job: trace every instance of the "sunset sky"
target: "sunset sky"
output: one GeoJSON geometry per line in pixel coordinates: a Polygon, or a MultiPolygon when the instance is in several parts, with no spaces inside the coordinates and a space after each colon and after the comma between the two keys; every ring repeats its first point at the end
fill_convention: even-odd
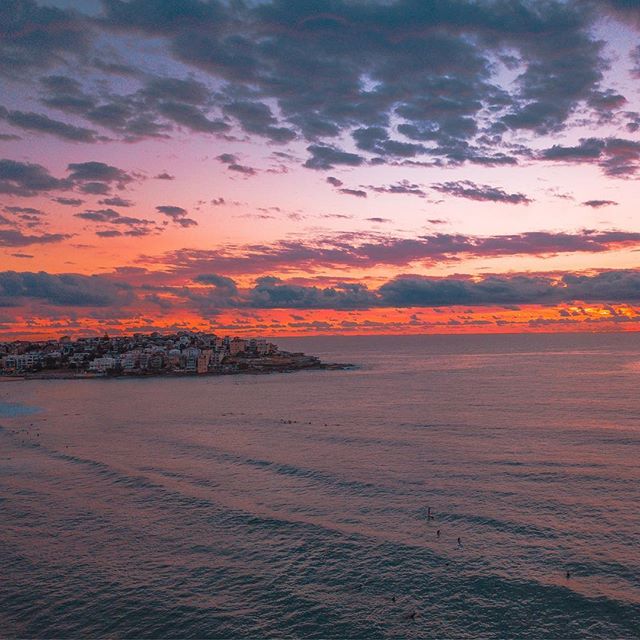
{"type": "Polygon", "coordinates": [[[0,336],[4,339],[183,329],[213,330],[221,334],[264,335],[640,330],[640,189],[640,0],[229,0],[3,0],[0,4],[0,336]]]}

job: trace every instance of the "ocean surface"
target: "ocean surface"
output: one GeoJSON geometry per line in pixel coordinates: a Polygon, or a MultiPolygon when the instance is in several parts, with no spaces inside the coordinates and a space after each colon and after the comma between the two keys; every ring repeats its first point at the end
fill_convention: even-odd
{"type": "Polygon", "coordinates": [[[0,382],[0,637],[111,638],[640,638],[640,334],[495,336],[333,337],[279,340],[280,347],[320,355],[324,360],[356,363],[359,369],[251,376],[63,381],[0,382]]]}

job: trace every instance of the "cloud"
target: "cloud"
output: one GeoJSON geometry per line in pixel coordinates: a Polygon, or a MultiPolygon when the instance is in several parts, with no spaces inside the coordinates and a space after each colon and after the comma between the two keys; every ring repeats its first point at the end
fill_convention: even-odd
{"type": "Polygon", "coordinates": [[[224,112],[238,120],[244,130],[249,133],[254,133],[267,138],[273,142],[280,143],[286,143],[291,141],[296,138],[295,132],[290,128],[278,126],[278,121],[273,115],[270,108],[265,104],[260,102],[244,101],[234,101],[223,106],[224,112]]]}
{"type": "Polygon", "coordinates": [[[635,302],[640,300],[640,270],[617,270],[588,275],[569,273],[553,276],[541,274],[509,275],[503,276],[493,275],[477,278],[468,276],[442,277],[438,278],[408,275],[396,277],[372,291],[362,284],[340,283],[327,287],[291,284],[274,277],[260,277],[253,288],[237,292],[234,298],[218,299],[216,304],[240,308],[277,309],[347,309],[437,307],[459,306],[516,305],[532,304],[549,305],[579,301],[598,302],[635,302]]]}
{"type": "Polygon", "coordinates": [[[361,198],[367,198],[368,195],[366,191],[362,190],[346,188],[340,188],[338,191],[343,194],[361,198]]]}
{"type": "Polygon", "coordinates": [[[89,210],[74,214],[75,217],[92,222],[97,223],[105,224],[116,228],[106,230],[102,229],[96,231],[96,234],[102,237],[114,237],[122,234],[116,227],[127,227],[123,235],[136,236],[142,236],[150,234],[154,229],[154,222],[151,220],[127,216],[123,216],[118,212],[110,208],[89,210]]]}
{"type": "Polygon", "coordinates": [[[75,307],[97,307],[122,306],[133,302],[135,297],[131,287],[121,282],[115,282],[100,276],[86,276],[74,274],[67,274],[55,275],[42,272],[22,272],[6,271],[0,273],[0,306],[12,306],[25,300],[32,299],[56,306],[75,307]]]}
{"type": "Polygon", "coordinates": [[[84,201],[78,198],[57,197],[52,200],[58,203],[67,206],[78,206],[82,205],[84,201]]]}
{"type": "MultiPolygon", "coordinates": [[[[561,130],[578,107],[587,106],[597,114],[621,104],[622,97],[602,86],[605,64],[601,44],[591,32],[596,14],[584,3],[550,0],[545,3],[447,0],[419,4],[413,0],[354,2],[339,0],[324,8],[312,3],[294,5],[277,0],[254,3],[224,3],[183,0],[179,2],[105,0],[101,24],[116,31],[135,32],[138,37],[165,38],[175,59],[210,76],[223,88],[219,95],[223,110],[247,132],[278,142],[291,141],[297,132],[322,149],[321,141],[352,133],[356,146],[384,162],[430,154],[450,163],[473,162],[481,164],[515,163],[515,157],[495,149],[508,129],[547,133],[561,130]],[[515,70],[515,82],[503,80],[495,70],[497,60],[515,70]]],[[[314,151],[306,166],[323,169],[337,163],[314,151]]],[[[167,90],[150,86],[146,91],[156,100],[166,99],[167,90]]],[[[187,91],[180,101],[201,101],[205,96],[187,91]]]]}
{"type": "MultiPolygon", "coordinates": [[[[152,297],[165,308],[191,309],[207,317],[226,308],[245,312],[263,309],[315,310],[327,309],[339,311],[394,308],[399,309],[462,307],[466,317],[450,318],[456,324],[470,319],[470,324],[482,324],[486,319],[472,320],[473,310],[479,306],[500,307],[516,310],[522,305],[554,306],[560,304],[603,303],[613,316],[619,315],[612,304],[637,304],[640,299],[640,270],[624,269],[589,274],[568,272],[555,274],[534,273],[505,275],[430,277],[408,274],[395,277],[373,290],[360,283],[338,281],[326,286],[296,283],[271,276],[258,277],[252,286],[241,288],[229,276],[203,272],[192,279],[197,286],[168,286],[152,288],[148,284],[130,285],[116,279],[126,273],[93,276],[6,271],[0,273],[0,307],[17,306],[32,301],[59,307],[112,307],[115,313],[122,313],[123,306],[135,309],[135,304],[152,297]],[[165,295],[160,299],[155,292],[160,292],[165,295]]],[[[566,309],[559,315],[571,315],[566,309]]],[[[374,326],[377,321],[365,320],[374,326]]]]}
{"type": "MultiPolygon", "coordinates": [[[[496,0],[442,0],[420,4],[414,0],[355,2],[340,0],[324,5],[267,0],[252,3],[193,0],[104,0],[102,14],[89,18],[72,11],[39,6],[32,0],[7,0],[1,22],[0,63],[18,77],[25,69],[61,65],[76,53],[90,61],[92,73],[124,74],[129,93],[115,94],[108,82],[90,94],[85,82],[55,74],[43,80],[43,104],[119,134],[126,141],[169,136],[176,124],[198,133],[224,134],[232,127],[283,145],[301,138],[310,144],[306,167],[322,170],[338,165],[357,166],[365,162],[393,164],[410,160],[439,165],[469,162],[487,166],[516,163],[528,150],[508,144],[509,132],[528,131],[538,135],[561,131],[576,113],[597,119],[623,107],[626,98],[605,85],[604,74],[608,63],[593,28],[598,16],[597,4],[558,0],[501,2],[496,0]],[[120,34],[133,34],[142,49],[149,43],[158,57],[156,68],[185,68],[197,77],[160,77],[114,62],[105,63],[104,40],[118,47],[120,34]]],[[[56,121],[42,114],[21,114],[23,124],[70,139],[97,140],[94,130],[56,121]]],[[[247,173],[240,164],[231,170],[247,173]]]]}
{"type": "Polygon", "coordinates": [[[387,306],[411,307],[498,304],[551,303],[553,298],[555,282],[550,278],[539,276],[491,276],[478,280],[455,278],[434,278],[411,276],[397,277],[379,288],[380,304],[387,306]]]}
{"type": "Polygon", "coordinates": [[[311,153],[311,157],[303,165],[308,168],[322,170],[327,170],[332,168],[336,165],[359,166],[364,162],[363,158],[359,155],[343,151],[334,147],[316,145],[312,145],[306,148],[311,153]]]}
{"type": "Polygon", "coordinates": [[[108,183],[98,182],[85,182],[79,186],[79,190],[85,194],[96,195],[109,195],[111,187],[108,183]]]}
{"type": "Polygon", "coordinates": [[[598,165],[608,176],[626,178],[634,176],[640,168],[640,142],[624,139],[612,137],[608,138],[582,138],[578,145],[570,146],[555,145],[542,151],[540,157],[545,160],[560,161],[574,163],[586,163],[598,165]]]}
{"type": "Polygon", "coordinates": [[[256,274],[274,271],[314,273],[327,268],[356,268],[363,269],[383,265],[399,267],[417,263],[429,265],[465,258],[525,255],[537,257],[576,252],[595,253],[640,246],[640,233],[614,230],[584,230],[573,233],[531,232],[490,236],[480,236],[439,233],[412,238],[392,237],[385,234],[340,234],[308,240],[285,240],[272,243],[242,246],[232,245],[214,250],[184,249],[170,252],[160,257],[142,257],[141,261],[163,265],[166,272],[185,277],[193,277],[199,273],[256,274]]]}
{"type": "Polygon", "coordinates": [[[33,70],[44,69],[61,62],[66,54],[81,54],[87,52],[90,36],[87,21],[77,13],[49,6],[40,6],[33,0],[4,0],[0,9],[0,73],[14,77],[18,77],[33,70]]]}
{"type": "Polygon", "coordinates": [[[615,206],[619,204],[616,202],[611,200],[593,199],[594,200],[589,200],[582,203],[582,205],[592,208],[599,208],[607,206],[615,206]]]}
{"type": "Polygon", "coordinates": [[[41,216],[45,214],[42,210],[31,207],[11,206],[6,206],[2,209],[6,212],[14,214],[26,214],[36,216],[41,216]]]}
{"type": "Polygon", "coordinates": [[[198,225],[197,221],[188,217],[188,211],[181,207],[170,205],[162,205],[156,206],[156,210],[168,217],[176,224],[183,227],[196,226],[198,225]]]}
{"type": "Polygon", "coordinates": [[[5,247],[20,247],[38,244],[46,244],[59,243],[72,237],[72,235],[55,233],[45,233],[38,235],[28,235],[18,230],[0,230],[0,246],[5,247]]]}
{"type": "Polygon", "coordinates": [[[125,30],[133,30],[155,35],[160,35],[190,28],[203,29],[208,28],[218,30],[223,25],[226,17],[222,7],[216,3],[206,3],[199,0],[179,0],[172,2],[166,2],[162,0],[131,0],[127,2],[120,0],[104,0],[105,23],[112,27],[116,27],[125,30]]]}
{"type": "Polygon", "coordinates": [[[379,217],[370,217],[365,219],[367,221],[379,224],[388,223],[392,222],[392,220],[387,218],[379,217]]]}
{"type": "Polygon", "coordinates": [[[236,172],[249,176],[257,175],[257,171],[253,168],[239,163],[237,158],[235,155],[228,153],[224,153],[219,155],[216,159],[222,163],[227,165],[227,169],[236,172]]]}
{"type": "Polygon", "coordinates": [[[368,188],[373,191],[379,193],[407,195],[415,195],[424,198],[427,194],[422,185],[412,183],[405,179],[404,179],[395,184],[384,186],[377,186],[369,185],[368,188]]]}
{"type": "Polygon", "coordinates": [[[173,101],[167,101],[159,103],[158,108],[159,113],[180,125],[182,125],[195,132],[210,133],[227,132],[230,128],[228,124],[222,120],[209,120],[201,110],[190,104],[185,104],[173,101]]]}
{"type": "Polygon", "coordinates": [[[199,274],[194,278],[194,282],[213,286],[218,292],[222,292],[230,296],[236,295],[238,291],[236,283],[231,278],[215,274],[199,274]]]}
{"type": "Polygon", "coordinates": [[[162,172],[153,177],[155,178],[153,179],[166,180],[174,180],[175,178],[176,177],[166,172],[162,172]]]}
{"type": "Polygon", "coordinates": [[[0,116],[13,126],[26,130],[50,134],[66,141],[92,143],[97,141],[96,132],[84,127],[80,127],[52,119],[45,115],[32,112],[26,112],[14,110],[8,111],[0,106],[0,116]]]}
{"type": "Polygon", "coordinates": [[[431,188],[441,193],[467,199],[478,201],[494,202],[510,204],[528,204],[533,201],[522,193],[508,193],[498,187],[494,187],[487,185],[479,185],[471,181],[464,180],[432,184],[431,188]]]}
{"type": "Polygon", "coordinates": [[[131,207],[135,205],[132,201],[116,196],[114,197],[106,198],[99,201],[99,205],[100,204],[108,206],[125,207],[131,207]]]}
{"type": "Polygon", "coordinates": [[[154,100],[167,100],[196,105],[206,105],[210,100],[211,92],[206,85],[192,78],[182,79],[170,77],[157,77],[150,80],[142,92],[145,96],[154,100]]]}
{"type": "Polygon", "coordinates": [[[116,183],[119,188],[123,188],[129,183],[133,181],[133,177],[123,170],[105,163],[93,161],[78,163],[72,163],[68,165],[69,179],[75,182],[88,182],[92,181],[110,183],[116,183]]]}
{"type": "Polygon", "coordinates": [[[68,180],[61,180],[51,176],[46,168],[39,164],[27,163],[6,159],[0,159],[0,193],[27,197],[54,190],[62,190],[70,188],[71,184],[68,180]]]}
{"type": "Polygon", "coordinates": [[[344,284],[333,287],[321,288],[313,286],[301,286],[284,283],[280,279],[272,277],[263,277],[258,279],[255,287],[248,292],[246,305],[252,308],[321,309],[349,309],[366,308],[374,304],[374,298],[372,294],[365,286],[357,284],[344,284]]]}

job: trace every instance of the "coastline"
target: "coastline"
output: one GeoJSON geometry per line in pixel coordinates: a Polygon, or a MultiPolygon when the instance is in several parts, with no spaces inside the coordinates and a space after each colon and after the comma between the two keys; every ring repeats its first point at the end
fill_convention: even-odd
{"type": "Polygon", "coordinates": [[[275,366],[259,368],[222,370],[198,373],[179,370],[175,371],[151,372],[153,371],[118,373],[91,373],[87,372],[73,373],[63,370],[42,371],[35,373],[22,373],[14,375],[6,375],[0,376],[0,383],[5,382],[33,380],[91,380],[124,379],[173,378],[191,378],[242,375],[268,375],[276,373],[291,373],[307,370],[324,370],[328,371],[357,369],[357,365],[348,363],[319,363],[297,366],[275,366]]]}

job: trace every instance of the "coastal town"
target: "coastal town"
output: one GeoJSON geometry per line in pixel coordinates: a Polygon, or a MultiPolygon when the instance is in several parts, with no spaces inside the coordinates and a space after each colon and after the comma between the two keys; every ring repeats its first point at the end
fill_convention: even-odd
{"type": "Polygon", "coordinates": [[[239,373],[264,373],[293,371],[303,369],[336,369],[347,365],[323,364],[318,357],[282,351],[275,344],[259,338],[220,337],[214,334],[180,331],[165,336],[157,332],[115,337],[104,336],[72,339],[66,335],[56,340],[0,342],[0,375],[4,377],[37,378],[85,378],[127,376],[194,375],[219,375],[239,373]]]}

